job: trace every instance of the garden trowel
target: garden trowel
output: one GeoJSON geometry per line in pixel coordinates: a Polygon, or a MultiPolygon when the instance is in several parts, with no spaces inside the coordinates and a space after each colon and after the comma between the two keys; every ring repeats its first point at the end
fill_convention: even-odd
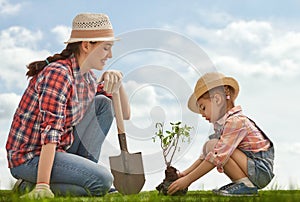
{"type": "Polygon", "coordinates": [[[141,152],[135,153],[129,153],[127,147],[126,136],[125,131],[122,111],[119,93],[114,93],[112,98],[115,114],[118,131],[118,138],[121,151],[120,156],[113,156],[109,157],[111,171],[114,177],[114,181],[113,183],[118,192],[125,195],[136,194],[140,192],[145,182],[145,178],[141,152]]]}

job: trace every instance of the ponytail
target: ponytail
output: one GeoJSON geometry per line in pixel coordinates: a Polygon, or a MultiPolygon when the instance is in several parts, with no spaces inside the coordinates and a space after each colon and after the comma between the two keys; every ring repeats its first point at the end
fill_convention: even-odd
{"type": "Polygon", "coordinates": [[[27,77],[32,77],[36,75],[44,69],[49,63],[54,62],[58,60],[66,59],[70,57],[73,53],[74,54],[77,56],[78,56],[80,52],[79,50],[79,46],[81,42],[75,42],[77,43],[72,43],[68,44],[64,50],[59,54],[55,54],[52,56],[47,57],[46,60],[36,61],[31,63],[27,66],[28,70],[26,74],[27,77]]]}

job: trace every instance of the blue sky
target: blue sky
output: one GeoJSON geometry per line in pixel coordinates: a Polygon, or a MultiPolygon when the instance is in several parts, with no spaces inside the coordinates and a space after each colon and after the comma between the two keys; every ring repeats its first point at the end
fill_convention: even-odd
{"type": "MultiPolygon", "coordinates": [[[[114,46],[114,56],[107,68],[120,69],[124,74],[124,83],[129,95],[132,108],[132,119],[126,123],[130,151],[143,151],[146,174],[145,190],[152,190],[163,178],[163,167],[159,145],[152,143],[151,136],[154,132],[153,123],[159,120],[165,121],[182,120],[194,126],[191,145],[182,145],[181,151],[177,155],[173,164],[180,170],[186,168],[200,155],[201,147],[211,130],[211,126],[199,117],[187,110],[186,105],[187,99],[199,77],[204,71],[207,64],[212,65],[214,69],[236,78],[240,82],[241,92],[235,104],[242,106],[246,114],[256,121],[266,132],[274,142],[276,151],[275,168],[276,176],[269,187],[276,185],[287,189],[291,183],[294,187],[299,187],[300,174],[297,170],[300,151],[300,139],[297,133],[297,123],[300,118],[299,96],[300,76],[300,33],[299,16],[300,2],[296,0],[279,1],[275,2],[270,0],[264,1],[252,0],[238,1],[234,0],[202,1],[197,0],[177,1],[115,1],[76,0],[70,1],[39,1],[27,0],[21,1],[0,0],[0,60],[2,61],[0,79],[0,189],[7,189],[14,180],[10,175],[7,168],[5,144],[13,113],[28,82],[25,76],[27,63],[41,59],[60,51],[64,48],[63,42],[68,38],[72,20],[77,13],[86,12],[107,13],[111,19],[115,33],[123,39],[114,46]]],[[[209,189],[221,186],[229,181],[226,177],[214,171],[191,185],[191,189],[209,189]]],[[[113,125],[103,150],[100,163],[108,164],[108,156],[119,154],[113,125]]]]}

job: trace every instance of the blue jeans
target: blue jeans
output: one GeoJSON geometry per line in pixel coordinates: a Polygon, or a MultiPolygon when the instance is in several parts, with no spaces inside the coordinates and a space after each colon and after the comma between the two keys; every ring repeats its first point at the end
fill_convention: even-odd
{"type": "MultiPolygon", "coordinates": [[[[113,177],[109,170],[103,166],[97,164],[100,154],[102,144],[109,130],[113,120],[113,111],[111,101],[110,99],[102,95],[97,95],[94,101],[79,124],[74,129],[74,141],[72,145],[66,153],[60,152],[56,152],[51,175],[50,186],[52,191],[57,195],[88,196],[86,195],[99,196],[104,195],[110,188],[113,181],[113,177]]],[[[11,168],[11,173],[15,178],[25,180],[20,186],[18,191],[22,192],[29,191],[34,188],[37,178],[37,173],[39,158],[39,156],[37,156],[17,167],[11,168]]]]}
{"type": "Polygon", "coordinates": [[[270,147],[268,151],[263,151],[256,153],[255,153],[248,151],[242,151],[247,155],[248,159],[248,174],[249,178],[253,184],[257,186],[260,190],[261,189],[267,186],[273,178],[274,176],[273,170],[274,158],[274,146],[270,147]]]}

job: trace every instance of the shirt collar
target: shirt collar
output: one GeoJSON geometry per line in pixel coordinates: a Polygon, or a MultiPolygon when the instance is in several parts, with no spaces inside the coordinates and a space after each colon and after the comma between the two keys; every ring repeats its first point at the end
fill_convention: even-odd
{"type": "Polygon", "coordinates": [[[241,113],[242,111],[242,110],[241,106],[236,106],[231,109],[222,117],[217,121],[216,122],[214,125],[215,128],[218,128],[218,126],[222,126],[226,123],[225,122],[229,116],[230,116],[237,113],[241,113]]]}
{"type": "Polygon", "coordinates": [[[81,73],[79,65],[74,55],[74,53],[70,58],[71,65],[73,72],[74,77],[76,81],[82,81],[83,79],[88,83],[92,82],[91,81],[92,79],[93,81],[95,76],[94,74],[91,70],[83,74],[81,73]]]}

